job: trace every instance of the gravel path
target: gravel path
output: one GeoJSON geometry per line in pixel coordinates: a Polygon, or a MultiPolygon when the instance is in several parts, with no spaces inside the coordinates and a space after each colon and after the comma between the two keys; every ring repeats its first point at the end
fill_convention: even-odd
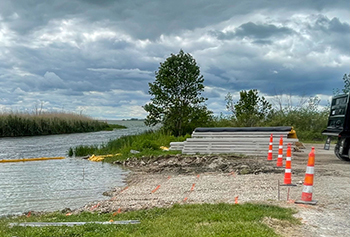
{"type": "Polygon", "coordinates": [[[124,164],[133,170],[128,180],[128,186],[121,188],[116,188],[111,194],[110,200],[91,203],[76,211],[119,212],[157,207],[167,207],[177,203],[215,203],[224,202],[228,203],[261,202],[293,208],[297,208],[298,212],[295,216],[304,224],[298,227],[286,225],[275,220],[265,219],[265,223],[275,228],[277,232],[285,236],[350,236],[350,214],[349,210],[350,196],[350,163],[338,160],[333,153],[333,150],[325,151],[322,144],[314,145],[316,157],[313,198],[319,202],[315,206],[294,204],[294,200],[300,199],[302,191],[308,155],[311,149],[311,145],[306,144],[302,152],[294,152],[292,156],[292,182],[298,185],[293,187],[278,186],[278,182],[283,183],[284,175],[284,169],[274,167],[275,161],[269,163],[263,158],[245,158],[244,162],[236,157],[209,156],[203,159],[199,157],[175,158],[154,159],[148,162],[136,163],[131,162],[124,164]]]}

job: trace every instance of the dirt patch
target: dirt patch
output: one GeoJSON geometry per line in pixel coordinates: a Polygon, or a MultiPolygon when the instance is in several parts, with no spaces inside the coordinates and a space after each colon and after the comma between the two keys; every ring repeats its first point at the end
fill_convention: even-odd
{"type": "Polygon", "coordinates": [[[115,164],[120,165],[135,172],[141,172],[163,174],[194,174],[210,172],[229,173],[233,172],[240,175],[249,174],[272,173],[280,173],[285,172],[283,168],[274,167],[270,162],[262,160],[261,157],[242,157],[234,155],[197,155],[195,156],[183,155],[177,154],[179,155],[169,155],[154,157],[145,157],[141,159],[131,158],[122,162],[115,162],[115,164]]]}
{"type": "Polygon", "coordinates": [[[289,221],[277,219],[269,217],[265,217],[261,222],[272,228],[276,231],[276,233],[286,237],[301,237],[306,236],[297,228],[296,228],[295,224],[290,223],[289,221]]]}

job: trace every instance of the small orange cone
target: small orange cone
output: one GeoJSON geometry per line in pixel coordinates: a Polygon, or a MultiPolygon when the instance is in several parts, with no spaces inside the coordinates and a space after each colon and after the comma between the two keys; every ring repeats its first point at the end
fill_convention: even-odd
{"type": "Polygon", "coordinates": [[[284,177],[284,184],[280,185],[283,186],[296,186],[296,185],[291,183],[291,151],[291,145],[290,142],[287,146],[286,157],[285,176],[284,177]]]}
{"type": "Polygon", "coordinates": [[[273,157],[272,156],[273,142],[273,135],[271,132],[270,138],[269,147],[267,160],[270,161],[272,161],[273,157]]]}
{"type": "Polygon", "coordinates": [[[283,135],[281,135],[279,145],[278,156],[276,166],[279,167],[283,167],[283,135]]]}
{"type": "Polygon", "coordinates": [[[294,203],[301,204],[307,204],[314,205],[318,202],[316,200],[312,200],[313,183],[314,173],[315,155],[314,150],[315,150],[313,146],[312,149],[310,153],[309,152],[309,157],[307,167],[305,176],[304,185],[302,193],[301,200],[294,201],[296,202],[294,203]]]}

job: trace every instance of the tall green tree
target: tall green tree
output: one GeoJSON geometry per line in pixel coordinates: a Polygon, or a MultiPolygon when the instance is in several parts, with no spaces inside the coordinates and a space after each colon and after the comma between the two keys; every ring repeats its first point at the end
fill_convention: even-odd
{"type": "Polygon", "coordinates": [[[338,89],[340,88],[333,89],[333,94],[336,95],[340,94],[341,92],[345,94],[349,93],[350,91],[350,73],[348,74],[344,74],[343,79],[342,77],[344,84],[344,86],[342,90],[338,89]]]}
{"type": "Polygon", "coordinates": [[[177,136],[192,132],[195,127],[207,125],[210,121],[212,112],[208,110],[204,102],[208,99],[201,95],[204,90],[204,78],[200,73],[200,69],[195,60],[191,55],[180,50],[177,55],[171,54],[160,66],[155,74],[155,81],[149,84],[149,93],[152,97],[151,102],[142,107],[149,113],[144,123],[148,126],[154,126],[158,124],[162,124],[165,131],[170,131],[173,135],[177,136]]]}
{"type": "Polygon", "coordinates": [[[256,88],[248,91],[240,91],[240,98],[238,102],[234,103],[232,95],[228,93],[225,98],[226,102],[226,108],[232,112],[238,126],[250,127],[262,125],[269,117],[273,111],[272,106],[264,97],[260,97],[256,88]]]}
{"type": "Polygon", "coordinates": [[[343,93],[349,93],[350,91],[350,73],[348,74],[344,74],[343,79],[344,84],[344,88],[342,90],[343,93]]]}

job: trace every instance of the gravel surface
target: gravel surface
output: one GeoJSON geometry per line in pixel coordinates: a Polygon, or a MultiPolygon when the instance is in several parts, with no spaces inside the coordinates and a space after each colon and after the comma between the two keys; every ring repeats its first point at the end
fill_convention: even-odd
{"type": "Polygon", "coordinates": [[[167,207],[177,203],[217,203],[224,202],[229,203],[260,202],[298,209],[298,213],[294,215],[304,223],[300,226],[292,226],[277,220],[267,218],[263,221],[277,230],[277,232],[284,236],[350,236],[350,214],[349,210],[350,196],[350,162],[338,160],[333,153],[333,145],[329,151],[323,150],[323,144],[314,144],[316,154],[313,199],[319,202],[315,205],[294,204],[294,200],[300,199],[303,187],[303,182],[309,153],[312,145],[304,144],[305,148],[298,152],[292,152],[292,182],[298,186],[292,187],[279,186],[278,183],[282,184],[284,179],[284,169],[275,167],[276,158],[274,153],[274,161],[270,162],[266,161],[266,157],[246,157],[242,159],[232,155],[192,156],[180,156],[152,157],[141,161],[131,160],[120,164],[132,170],[128,178],[128,186],[121,188],[117,188],[109,192],[110,200],[91,203],[73,212],[87,211],[102,212],[120,212],[158,207],[167,207]]]}

